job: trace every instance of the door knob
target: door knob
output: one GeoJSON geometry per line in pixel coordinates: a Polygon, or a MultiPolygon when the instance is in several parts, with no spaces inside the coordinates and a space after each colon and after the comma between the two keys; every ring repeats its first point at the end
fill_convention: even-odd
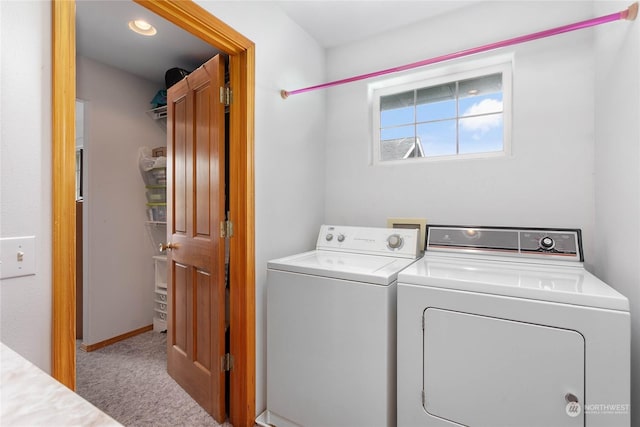
{"type": "Polygon", "coordinates": [[[164,243],[160,243],[159,248],[160,252],[163,252],[167,250],[177,249],[178,247],[178,245],[170,242],[165,244],[164,243]]]}

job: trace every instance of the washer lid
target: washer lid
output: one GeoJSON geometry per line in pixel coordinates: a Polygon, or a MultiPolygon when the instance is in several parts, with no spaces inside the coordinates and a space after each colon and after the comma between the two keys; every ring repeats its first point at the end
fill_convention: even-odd
{"type": "Polygon", "coordinates": [[[521,262],[475,260],[471,258],[455,258],[428,254],[420,260],[400,273],[398,279],[399,283],[507,296],[625,311],[629,311],[629,303],[627,298],[584,269],[581,265],[567,266],[545,265],[521,262]]]}
{"type": "Polygon", "coordinates": [[[329,251],[315,250],[309,252],[269,261],[267,265],[269,269],[333,278],[356,281],[380,285],[388,285],[396,281],[398,272],[413,263],[415,259],[400,258],[329,251]]]}

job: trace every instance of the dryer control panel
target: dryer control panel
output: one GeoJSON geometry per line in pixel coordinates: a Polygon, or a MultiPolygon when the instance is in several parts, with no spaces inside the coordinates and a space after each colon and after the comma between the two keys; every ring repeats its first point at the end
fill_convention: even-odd
{"type": "Polygon", "coordinates": [[[390,256],[404,258],[417,258],[419,254],[418,238],[419,234],[419,229],[403,229],[347,226],[322,225],[318,236],[316,249],[374,255],[390,256]]]}
{"type": "Polygon", "coordinates": [[[427,225],[427,234],[426,251],[433,251],[467,253],[490,255],[551,259],[582,262],[583,258],[581,235],[580,229],[550,229],[528,228],[483,227],[451,226],[427,225]]]}

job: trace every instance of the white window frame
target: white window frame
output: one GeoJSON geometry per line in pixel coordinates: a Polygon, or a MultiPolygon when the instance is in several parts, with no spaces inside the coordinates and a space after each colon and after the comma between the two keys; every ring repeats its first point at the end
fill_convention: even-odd
{"type": "Polygon", "coordinates": [[[392,165],[464,159],[470,159],[504,157],[511,155],[511,143],[513,88],[512,90],[513,68],[513,55],[502,55],[473,61],[459,62],[431,70],[411,73],[398,77],[375,82],[368,85],[372,122],[372,141],[370,155],[370,163],[374,165],[392,165]],[[503,151],[479,153],[469,153],[428,157],[417,157],[381,161],[380,136],[380,98],[384,96],[443,84],[488,75],[502,72],[503,120],[503,151]]]}

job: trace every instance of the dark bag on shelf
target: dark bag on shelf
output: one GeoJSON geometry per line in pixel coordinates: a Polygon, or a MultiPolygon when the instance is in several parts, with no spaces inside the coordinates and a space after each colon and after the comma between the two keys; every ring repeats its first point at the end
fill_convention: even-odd
{"type": "Polygon", "coordinates": [[[167,89],[168,89],[175,84],[181,80],[189,74],[189,72],[183,69],[179,68],[172,68],[167,70],[165,74],[165,84],[167,89]]]}

